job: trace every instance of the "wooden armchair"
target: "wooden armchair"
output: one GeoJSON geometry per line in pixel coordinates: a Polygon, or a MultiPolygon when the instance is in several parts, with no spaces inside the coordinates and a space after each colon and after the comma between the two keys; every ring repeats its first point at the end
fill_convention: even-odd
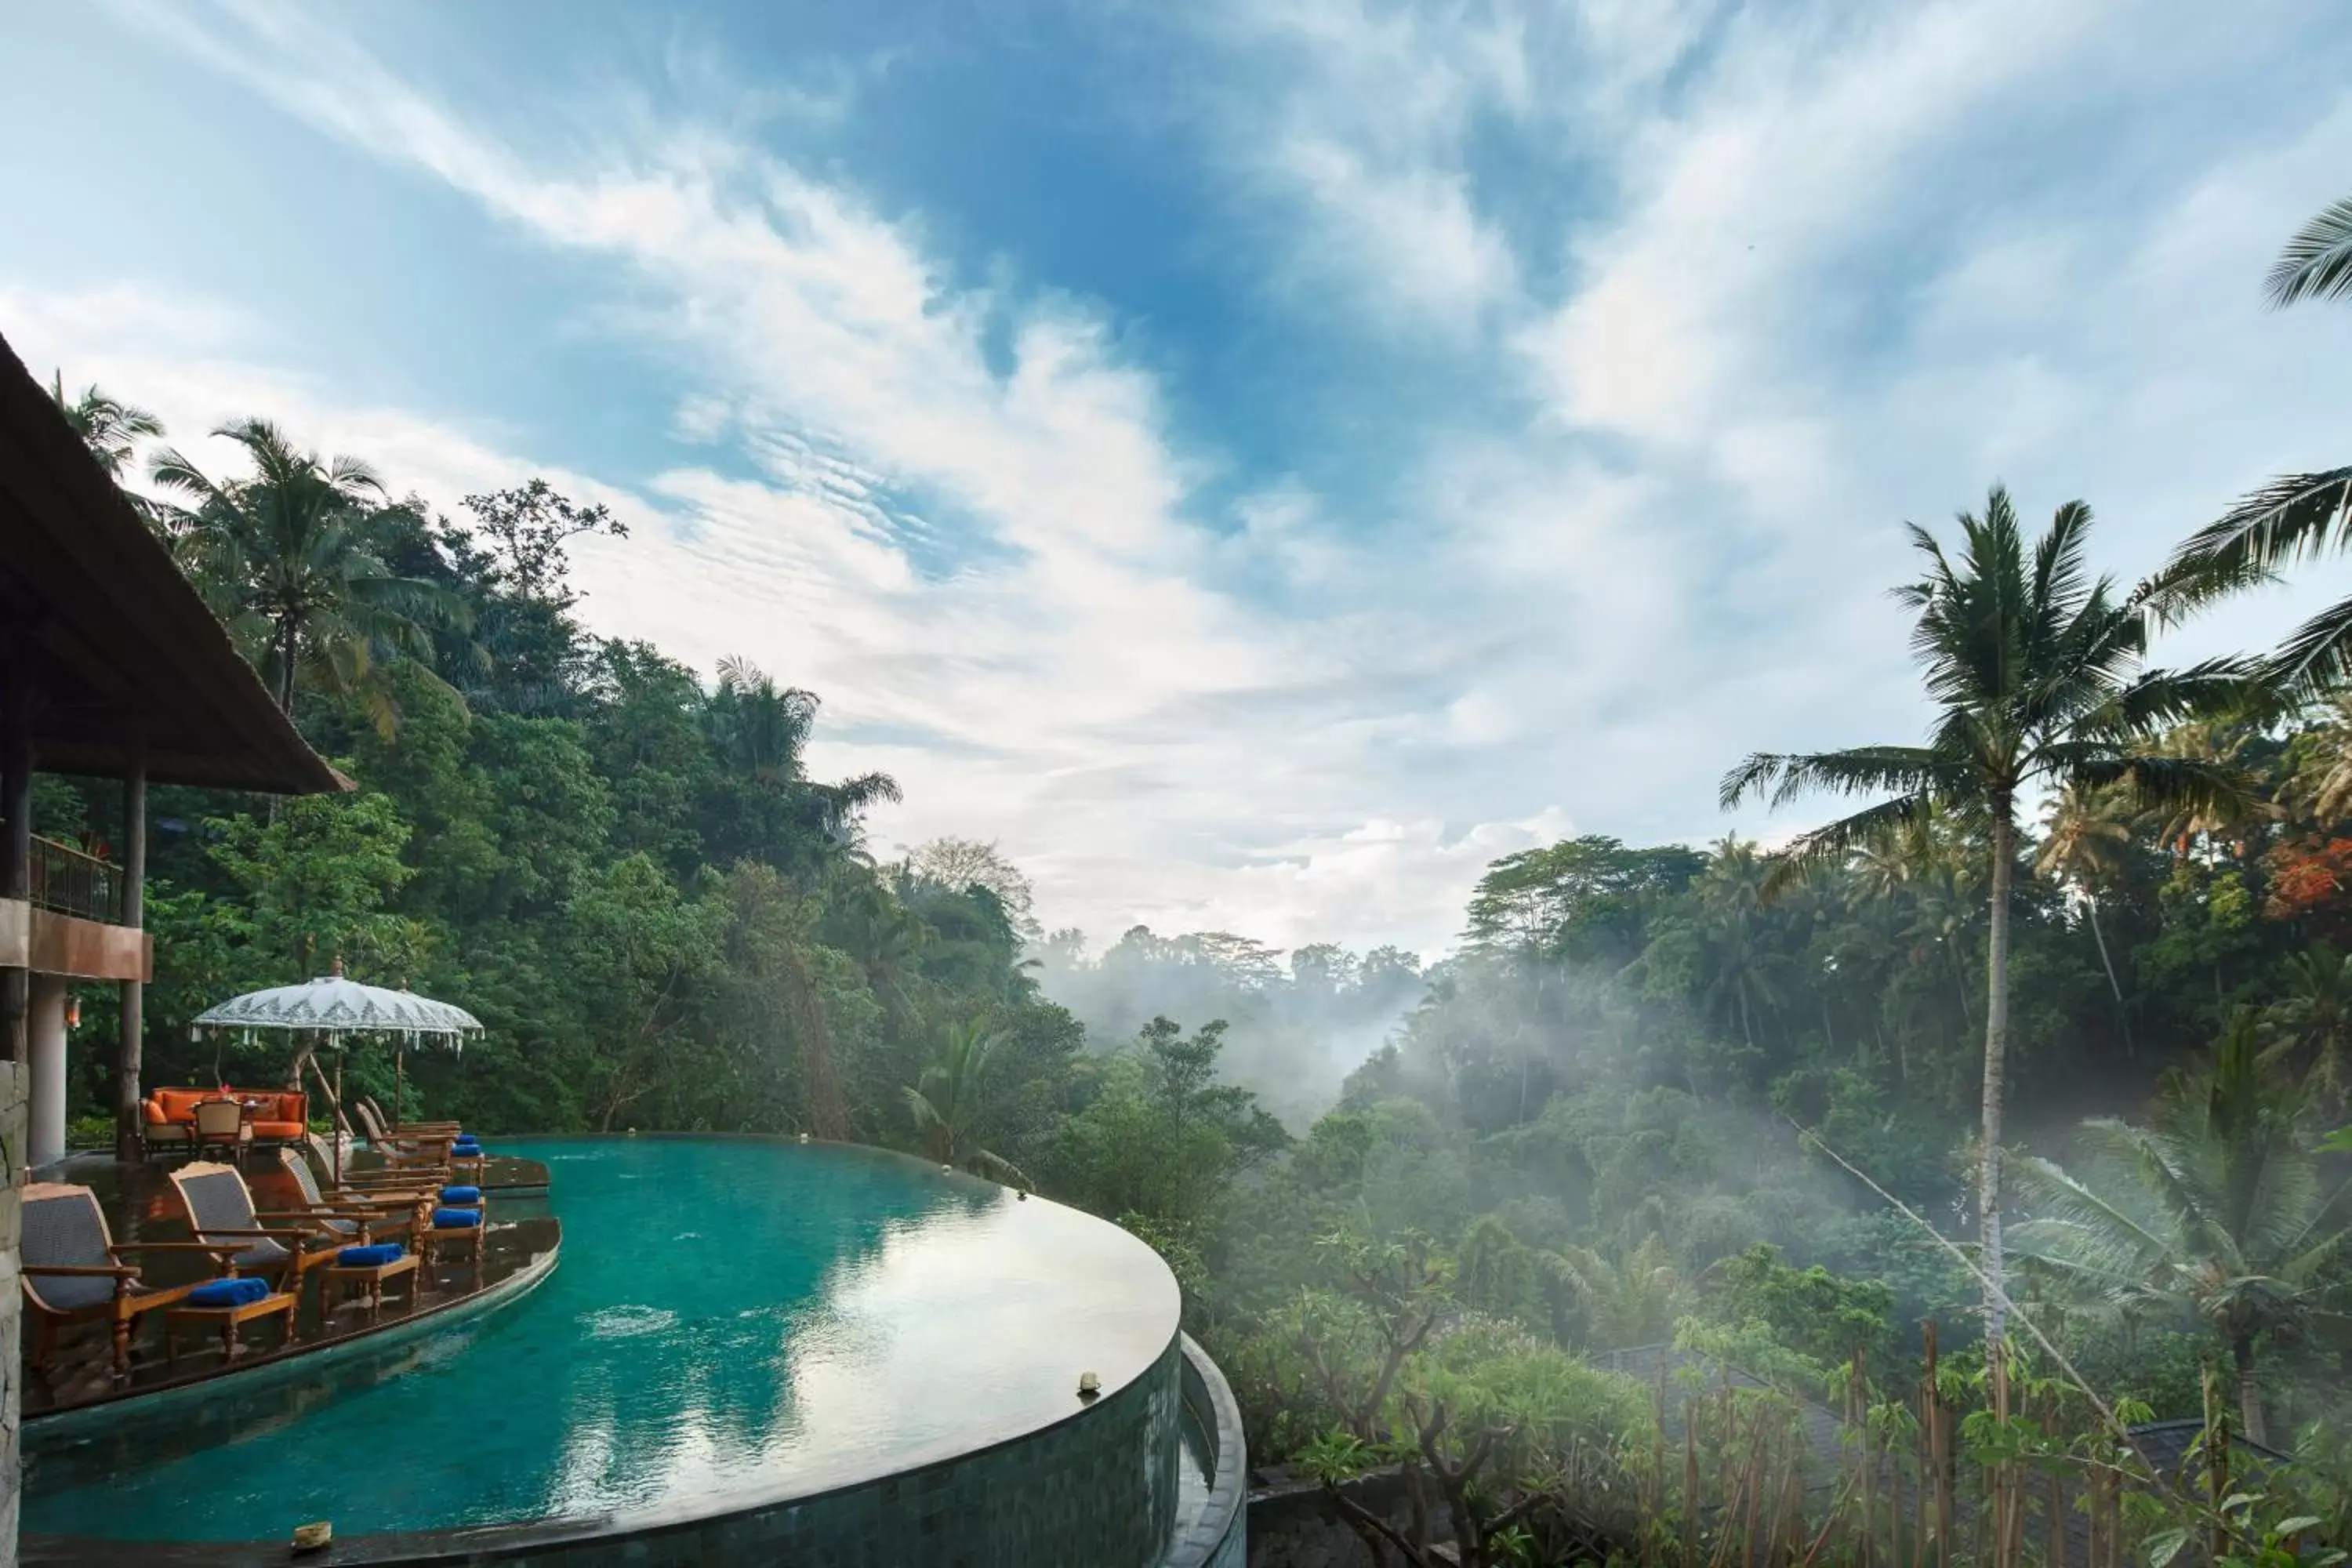
{"type": "Polygon", "coordinates": [[[111,1321],[111,1373],[118,1380],[128,1374],[131,1340],[137,1320],[143,1314],[178,1303],[203,1281],[167,1287],[147,1285],[138,1268],[121,1260],[131,1254],[172,1253],[205,1254],[219,1274],[234,1274],[236,1246],[200,1242],[115,1244],[95,1193],[88,1186],[44,1183],[27,1184],[22,1191],[21,1283],[36,1325],[31,1365],[46,1371],[58,1329],[79,1321],[111,1321]]]}
{"type": "Polygon", "coordinates": [[[352,1245],[365,1245],[383,1235],[404,1233],[414,1236],[421,1223],[429,1223],[430,1205],[438,1189],[432,1184],[413,1183],[398,1189],[340,1185],[323,1191],[302,1152],[288,1147],[279,1152],[280,1163],[295,1182],[304,1202],[302,1208],[287,1211],[262,1211],[257,1217],[311,1219],[352,1245]]]}
{"type": "Polygon", "coordinates": [[[203,1101],[194,1108],[193,1142],[199,1157],[208,1149],[226,1148],[234,1159],[240,1155],[252,1136],[249,1121],[242,1106],[236,1100],[225,1099],[203,1101]]]}
{"type": "Polygon", "coordinates": [[[237,1248],[230,1259],[234,1271],[273,1279],[281,1286],[298,1285],[308,1269],[331,1262],[349,1240],[313,1215],[287,1215],[289,1225],[264,1226],[241,1173],[232,1165],[195,1162],[169,1173],[198,1240],[208,1245],[235,1243],[237,1248]]]}
{"type": "Polygon", "coordinates": [[[462,1131],[462,1123],[451,1121],[394,1121],[383,1110],[380,1104],[368,1096],[359,1096],[354,1108],[361,1107],[394,1137],[436,1137],[445,1134],[453,1139],[462,1131]]]}

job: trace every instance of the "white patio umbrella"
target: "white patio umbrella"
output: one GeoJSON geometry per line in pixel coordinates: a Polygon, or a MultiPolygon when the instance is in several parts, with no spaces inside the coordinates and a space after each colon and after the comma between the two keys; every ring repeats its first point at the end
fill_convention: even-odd
{"type": "MultiPolygon", "coordinates": [[[[291,1032],[314,1031],[337,1042],[352,1034],[394,1036],[397,1045],[396,1071],[404,1089],[404,1047],[411,1039],[425,1036],[450,1038],[461,1051],[464,1037],[483,1032],[482,1024],[466,1009],[406,991],[366,985],[344,977],[339,959],[331,974],[297,984],[274,987],[240,995],[209,1008],[192,1021],[197,1029],[278,1029],[291,1032]]],[[[337,1121],[343,1124],[341,1103],[341,1057],[339,1049],[334,1095],[337,1121]]],[[[341,1177],[341,1136],[335,1141],[338,1181],[341,1177]]],[[[404,1112],[403,1095],[395,1093],[395,1122],[404,1112]]]]}

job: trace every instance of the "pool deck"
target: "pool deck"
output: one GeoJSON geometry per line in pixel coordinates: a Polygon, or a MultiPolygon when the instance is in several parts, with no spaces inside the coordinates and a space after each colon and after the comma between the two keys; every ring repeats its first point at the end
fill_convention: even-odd
{"type": "MultiPolygon", "coordinates": [[[[314,1269],[301,1286],[294,1342],[282,1345],[276,1322],[247,1325],[244,1354],[225,1360],[215,1336],[183,1326],[175,1366],[165,1362],[163,1313],[148,1314],[134,1329],[130,1374],[120,1382],[111,1375],[110,1327],[102,1321],[61,1328],[47,1369],[26,1368],[21,1414],[26,1422],[42,1426],[87,1411],[231,1377],[258,1376],[268,1368],[292,1373],[311,1359],[355,1345],[402,1337],[401,1331],[433,1321],[452,1321],[486,1310],[525,1291],[553,1266],[560,1247],[561,1226],[546,1208],[547,1169],[537,1162],[493,1155],[486,1180],[488,1217],[478,1264],[450,1250],[417,1269],[417,1289],[402,1280],[389,1288],[376,1317],[357,1298],[329,1307],[323,1270],[314,1269]]],[[[87,1184],[97,1193],[117,1242],[187,1240],[190,1230],[163,1163],[123,1166],[104,1156],[72,1158],[40,1172],[41,1179],[87,1184]]],[[[241,1165],[258,1209],[289,1209],[299,1204],[298,1188],[271,1154],[249,1156],[241,1165]]],[[[205,1277],[200,1263],[171,1254],[151,1254],[140,1260],[149,1281],[165,1286],[205,1277]]],[[[36,1342],[28,1310],[24,1341],[28,1356],[36,1342]]],[[[355,1170],[373,1163],[362,1153],[352,1160],[355,1170]]]]}

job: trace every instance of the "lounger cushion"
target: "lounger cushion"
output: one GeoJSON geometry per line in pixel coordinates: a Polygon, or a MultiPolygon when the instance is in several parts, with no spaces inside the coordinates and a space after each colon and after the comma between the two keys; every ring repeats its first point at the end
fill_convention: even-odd
{"type": "Polygon", "coordinates": [[[479,1204],[482,1196],[481,1190],[478,1185],[447,1185],[441,1189],[440,1199],[443,1204],[452,1205],[468,1205],[479,1204]]]}
{"type": "Polygon", "coordinates": [[[289,1121],[271,1121],[257,1120],[251,1124],[254,1136],[260,1139],[278,1141],[293,1141],[300,1139],[306,1131],[303,1123],[289,1121]]]}
{"type": "Polygon", "coordinates": [[[338,1254],[336,1266],[345,1268],[373,1268],[397,1261],[404,1254],[404,1246],[396,1241],[343,1247],[338,1254]]]}
{"type": "Polygon", "coordinates": [[[187,1304],[194,1307],[213,1309],[247,1306],[260,1301],[271,1294],[268,1285],[259,1279],[232,1278],[208,1281],[194,1288],[186,1298],[187,1304]]]}
{"type": "Polygon", "coordinates": [[[483,1217],[481,1210],[467,1208],[436,1208],[433,1216],[433,1226],[437,1229],[450,1229],[474,1227],[480,1225],[483,1217]]]}

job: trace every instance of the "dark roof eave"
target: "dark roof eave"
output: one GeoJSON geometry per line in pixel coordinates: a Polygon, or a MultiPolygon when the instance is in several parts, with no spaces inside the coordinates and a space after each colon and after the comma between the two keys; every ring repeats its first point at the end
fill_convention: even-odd
{"type": "Polygon", "coordinates": [[[45,770],[124,777],[143,761],[152,781],[291,795],[344,791],[353,785],[310,748],[177,566],[4,338],[0,338],[0,458],[15,469],[0,476],[0,537],[15,533],[25,546],[16,568],[30,592],[47,604],[68,605],[72,624],[45,643],[44,626],[26,632],[37,653],[72,658],[81,669],[99,668],[125,710],[96,734],[86,726],[47,731],[38,710],[34,720],[37,764],[45,770]]]}

